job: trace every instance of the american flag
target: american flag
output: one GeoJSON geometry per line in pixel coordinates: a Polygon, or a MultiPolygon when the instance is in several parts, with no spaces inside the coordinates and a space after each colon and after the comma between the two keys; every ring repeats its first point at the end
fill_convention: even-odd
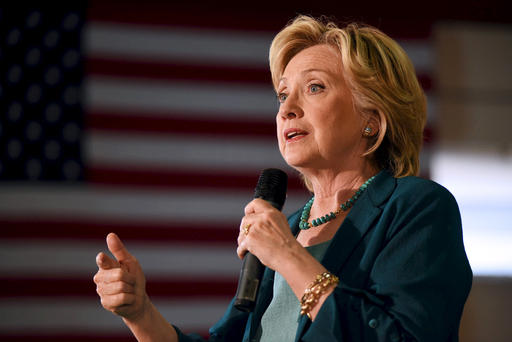
{"type": "MultiPolygon", "coordinates": [[[[274,116],[278,108],[268,72],[268,49],[273,36],[297,13],[316,13],[298,10],[260,11],[219,8],[205,3],[199,8],[187,5],[92,2],[89,6],[54,9],[1,10],[0,15],[1,34],[0,143],[0,341],[129,341],[129,332],[120,319],[101,308],[92,278],[96,270],[95,255],[106,248],[104,237],[113,230],[121,237],[130,252],[138,258],[146,274],[148,293],[166,318],[184,330],[207,334],[208,327],[218,320],[235,291],[241,262],[235,257],[236,239],[244,205],[251,200],[258,175],[263,168],[276,167],[288,172],[290,179],[284,212],[289,214],[304,204],[308,196],[297,176],[280,158],[275,137],[274,116]]],[[[406,31],[394,29],[404,23],[383,20],[374,11],[366,19],[363,8],[358,9],[354,18],[387,28],[411,56],[429,98],[430,115],[436,111],[432,87],[433,51],[430,38],[430,21],[418,21],[406,31]]],[[[343,14],[340,19],[351,14],[346,9],[330,6],[317,14],[343,14]]],[[[424,163],[423,175],[428,175],[428,163],[424,163]]],[[[428,161],[428,144],[423,158],[428,161]]]]}

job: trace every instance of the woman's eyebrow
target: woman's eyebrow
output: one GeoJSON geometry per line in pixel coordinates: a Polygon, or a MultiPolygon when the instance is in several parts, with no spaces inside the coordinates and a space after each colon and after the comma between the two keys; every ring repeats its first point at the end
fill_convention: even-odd
{"type": "MultiPolygon", "coordinates": [[[[306,69],[301,71],[300,74],[304,75],[313,72],[320,72],[330,75],[334,74],[331,71],[323,69],[311,68],[310,69],[306,69]]],[[[278,80],[280,85],[281,81],[282,82],[287,80],[287,77],[282,77],[278,80]]]]}
{"type": "Polygon", "coordinates": [[[305,75],[306,74],[313,72],[317,72],[326,73],[324,74],[332,75],[332,72],[329,70],[315,68],[312,68],[308,69],[301,71],[301,74],[305,75]]]}

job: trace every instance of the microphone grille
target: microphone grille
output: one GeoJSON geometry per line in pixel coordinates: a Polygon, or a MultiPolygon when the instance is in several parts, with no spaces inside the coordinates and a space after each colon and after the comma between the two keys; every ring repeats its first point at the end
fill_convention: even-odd
{"type": "Polygon", "coordinates": [[[288,177],[286,173],[279,169],[269,168],[270,169],[265,169],[261,172],[255,191],[254,198],[261,198],[267,201],[272,203],[278,210],[281,210],[284,204],[286,198],[287,186],[287,181],[288,177]]]}

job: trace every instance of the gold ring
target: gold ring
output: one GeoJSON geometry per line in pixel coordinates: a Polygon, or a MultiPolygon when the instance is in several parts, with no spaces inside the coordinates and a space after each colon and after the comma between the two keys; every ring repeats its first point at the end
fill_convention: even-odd
{"type": "Polygon", "coordinates": [[[245,235],[248,235],[249,233],[249,229],[251,225],[252,224],[246,224],[245,226],[244,224],[243,230],[245,235]]]}

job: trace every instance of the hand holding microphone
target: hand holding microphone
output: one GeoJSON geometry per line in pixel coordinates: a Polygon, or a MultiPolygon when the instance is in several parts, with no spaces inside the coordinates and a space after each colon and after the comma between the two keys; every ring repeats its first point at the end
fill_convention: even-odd
{"type": "Polygon", "coordinates": [[[255,190],[255,199],[245,207],[245,216],[242,221],[241,230],[238,241],[239,245],[237,251],[239,257],[244,258],[239,280],[235,303],[235,307],[243,311],[252,311],[255,305],[257,293],[264,269],[262,262],[267,266],[275,269],[272,256],[276,253],[275,246],[286,245],[288,240],[293,239],[285,216],[279,212],[282,208],[286,199],[287,181],[287,174],[277,169],[264,169],[261,174],[255,190]],[[261,262],[252,253],[246,251],[254,252],[261,258],[261,262]]]}

